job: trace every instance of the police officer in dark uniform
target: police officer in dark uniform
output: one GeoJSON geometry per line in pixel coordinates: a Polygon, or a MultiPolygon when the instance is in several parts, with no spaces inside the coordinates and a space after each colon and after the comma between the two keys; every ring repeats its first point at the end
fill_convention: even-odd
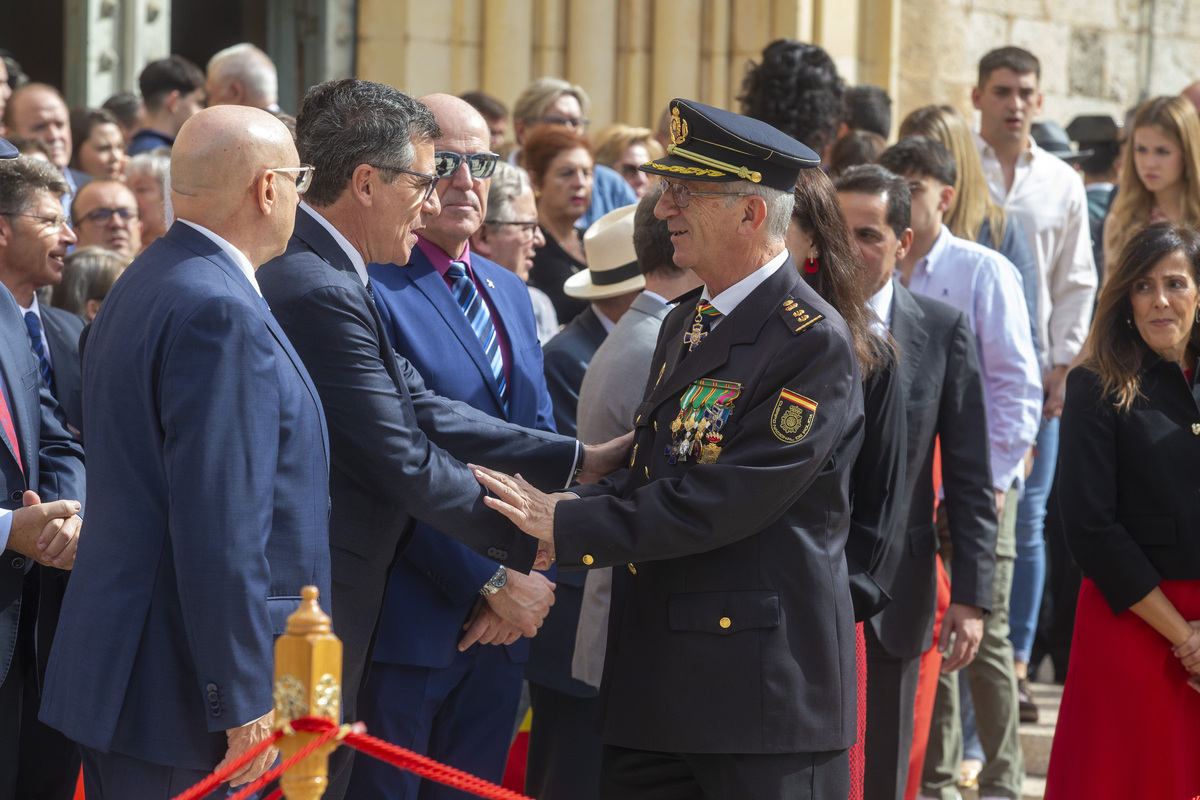
{"type": "Polygon", "coordinates": [[[572,494],[543,495],[521,480],[479,469],[476,475],[496,496],[486,501],[544,542],[545,560],[557,553],[560,570],[617,566],[598,724],[604,744],[602,798],[838,798],[849,792],[848,749],[855,739],[855,629],[844,551],[849,523],[848,472],[863,438],[863,400],[850,334],[842,319],[801,278],[783,243],[798,171],[820,164],[815,153],[766,123],[678,98],[672,104],[669,154],[640,168],[665,178],[667,187],[654,212],[669,223],[678,267],[694,269],[706,285],[681,299],[662,327],[643,404],[637,409],[635,443],[628,470],[572,494]]]}

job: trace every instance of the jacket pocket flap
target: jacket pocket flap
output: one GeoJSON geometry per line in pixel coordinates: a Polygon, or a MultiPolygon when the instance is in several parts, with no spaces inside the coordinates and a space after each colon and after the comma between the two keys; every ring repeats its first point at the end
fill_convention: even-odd
{"type": "Polygon", "coordinates": [[[780,615],[778,593],[773,591],[730,591],[700,593],[674,594],[669,597],[669,624],[671,630],[729,634],[748,629],[779,627],[780,615]]]}
{"type": "Polygon", "coordinates": [[[293,597],[282,596],[267,598],[267,606],[272,628],[272,632],[276,637],[287,632],[287,618],[297,610],[302,598],[298,596],[293,597]]]}
{"type": "Polygon", "coordinates": [[[1178,537],[1174,516],[1128,516],[1121,519],[1122,523],[1131,536],[1138,544],[1154,546],[1171,546],[1177,544],[1178,537]]]}

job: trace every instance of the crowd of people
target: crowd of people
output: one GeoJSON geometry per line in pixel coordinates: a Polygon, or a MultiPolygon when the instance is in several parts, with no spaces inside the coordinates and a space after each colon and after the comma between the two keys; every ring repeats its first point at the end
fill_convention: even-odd
{"type": "MultiPolygon", "coordinates": [[[[177,55],[147,64],[134,94],[71,110],[56,87],[27,80],[9,57],[0,67],[0,421],[6,510],[0,511],[0,798],[73,798],[81,770],[87,798],[171,798],[272,734],[272,646],[307,585],[316,585],[345,647],[341,713],[384,739],[499,783],[517,724],[531,712],[523,788],[532,798],[940,798],[1021,798],[1025,773],[1018,724],[1039,719],[1028,681],[1046,657],[1065,686],[1045,797],[1194,796],[1200,782],[1200,502],[1192,488],[1200,423],[1200,117],[1188,91],[1141,102],[1122,120],[1084,115],[1061,129],[1044,106],[1038,57],[1012,45],[983,55],[972,95],[978,126],[949,104],[908,109],[896,124],[884,89],[846,84],[823,48],[785,38],[748,63],[736,113],[678,97],[652,129],[617,123],[590,134],[586,89],[553,76],[534,80],[509,107],[483,92],[413,98],[389,86],[348,78],[313,86],[293,116],[278,107],[274,64],[253,44],[231,46],[200,67],[177,55]]],[[[464,797],[341,747],[331,761],[327,798],[464,797]]],[[[276,755],[269,748],[229,781],[239,787],[263,775],[276,755]]]]}

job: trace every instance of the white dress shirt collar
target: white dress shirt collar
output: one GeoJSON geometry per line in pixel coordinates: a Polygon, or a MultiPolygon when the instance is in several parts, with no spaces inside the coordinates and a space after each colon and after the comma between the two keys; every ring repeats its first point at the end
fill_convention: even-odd
{"type": "Polygon", "coordinates": [[[886,339],[890,327],[895,290],[893,283],[890,279],[883,287],[869,298],[867,304],[869,310],[873,315],[870,325],[873,332],[886,339]]]}
{"type": "Polygon", "coordinates": [[[320,224],[334,239],[350,260],[357,274],[364,286],[368,286],[369,278],[364,259],[354,246],[325,218],[305,203],[301,202],[300,207],[320,224]]]}
{"type": "Polygon", "coordinates": [[[262,293],[257,282],[253,268],[245,254],[243,253],[222,237],[210,230],[193,222],[180,218],[178,221],[196,230],[217,245],[237,266],[245,276],[256,293],[261,297],[262,293]]]}
{"type": "Polygon", "coordinates": [[[713,298],[706,285],[702,292],[701,299],[708,300],[723,316],[712,320],[711,327],[715,327],[723,317],[728,316],[751,293],[783,266],[789,254],[786,248],[756,271],[748,275],[713,298]]]}

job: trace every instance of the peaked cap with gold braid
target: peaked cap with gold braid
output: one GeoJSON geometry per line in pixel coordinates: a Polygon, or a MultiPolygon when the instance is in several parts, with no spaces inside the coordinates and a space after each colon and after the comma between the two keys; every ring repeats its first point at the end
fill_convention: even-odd
{"type": "Polygon", "coordinates": [[[784,191],[793,190],[801,169],[819,167],[820,160],[816,153],[796,140],[764,122],[696,102],[676,98],[671,101],[671,141],[667,147],[667,155],[639,166],[641,171],[679,180],[726,182],[746,180],[784,191]]]}

